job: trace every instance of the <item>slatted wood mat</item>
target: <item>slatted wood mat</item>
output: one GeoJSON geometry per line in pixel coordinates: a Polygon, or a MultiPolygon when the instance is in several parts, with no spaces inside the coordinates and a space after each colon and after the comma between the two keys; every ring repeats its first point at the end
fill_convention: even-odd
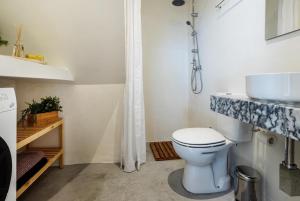
{"type": "Polygon", "coordinates": [[[152,142],[150,143],[150,147],[152,151],[154,157],[156,161],[172,160],[179,159],[181,158],[176,154],[176,153],[174,149],[171,141],[165,141],[161,142],[152,142]]]}

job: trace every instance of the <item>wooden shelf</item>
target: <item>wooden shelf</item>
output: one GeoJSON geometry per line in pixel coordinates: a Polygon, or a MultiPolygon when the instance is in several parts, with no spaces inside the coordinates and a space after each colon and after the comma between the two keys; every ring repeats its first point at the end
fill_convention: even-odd
{"type": "Polygon", "coordinates": [[[64,120],[60,119],[56,121],[55,121],[42,125],[29,126],[24,123],[20,123],[17,128],[17,150],[18,150],[29,144],[42,136],[48,133],[54,129],[62,125],[64,120]]]}
{"type": "Polygon", "coordinates": [[[38,151],[42,151],[44,152],[46,157],[48,160],[48,162],[44,165],[42,169],[41,169],[29,180],[18,190],[17,191],[17,198],[21,195],[37,180],[49,167],[53,165],[54,162],[60,158],[63,154],[63,149],[59,148],[31,148],[28,150],[38,151]]]}
{"type": "Polygon", "coordinates": [[[45,156],[48,160],[48,162],[31,178],[17,191],[17,198],[23,194],[45,171],[57,160],[59,160],[59,164],[60,168],[64,168],[64,145],[63,141],[64,129],[64,124],[63,119],[60,119],[40,125],[30,126],[23,122],[19,123],[17,127],[17,150],[20,150],[22,147],[25,150],[41,151],[45,153],[45,156]],[[58,127],[59,130],[59,146],[56,148],[36,148],[30,147],[30,143],[34,141],[47,134],[58,127]]]}

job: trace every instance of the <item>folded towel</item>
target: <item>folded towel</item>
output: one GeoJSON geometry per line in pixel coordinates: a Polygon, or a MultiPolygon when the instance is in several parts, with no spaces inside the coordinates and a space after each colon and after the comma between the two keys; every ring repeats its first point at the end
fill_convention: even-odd
{"type": "Polygon", "coordinates": [[[24,184],[45,165],[48,161],[43,152],[39,151],[25,151],[17,155],[17,187],[18,189],[24,184]]]}
{"type": "Polygon", "coordinates": [[[23,152],[18,154],[17,157],[17,179],[19,179],[38,163],[45,155],[42,151],[25,151],[23,152]]]}

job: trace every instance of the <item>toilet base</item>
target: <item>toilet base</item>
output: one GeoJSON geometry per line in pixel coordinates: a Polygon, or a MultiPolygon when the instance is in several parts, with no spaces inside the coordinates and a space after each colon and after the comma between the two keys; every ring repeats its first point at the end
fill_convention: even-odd
{"type": "Polygon", "coordinates": [[[185,189],[190,192],[196,194],[205,194],[221,192],[228,191],[230,188],[230,179],[229,175],[225,175],[220,178],[214,178],[214,173],[213,169],[211,165],[203,166],[198,166],[190,164],[186,164],[184,171],[183,178],[182,182],[185,189]],[[217,180],[217,182],[214,181],[217,180]]]}

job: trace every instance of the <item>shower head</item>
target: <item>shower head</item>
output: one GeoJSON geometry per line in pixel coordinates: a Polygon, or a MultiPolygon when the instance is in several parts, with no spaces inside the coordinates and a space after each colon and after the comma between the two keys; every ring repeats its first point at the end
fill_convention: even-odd
{"type": "Polygon", "coordinates": [[[183,6],[185,3],[185,1],[183,0],[173,0],[172,4],[175,6],[183,6]]]}

